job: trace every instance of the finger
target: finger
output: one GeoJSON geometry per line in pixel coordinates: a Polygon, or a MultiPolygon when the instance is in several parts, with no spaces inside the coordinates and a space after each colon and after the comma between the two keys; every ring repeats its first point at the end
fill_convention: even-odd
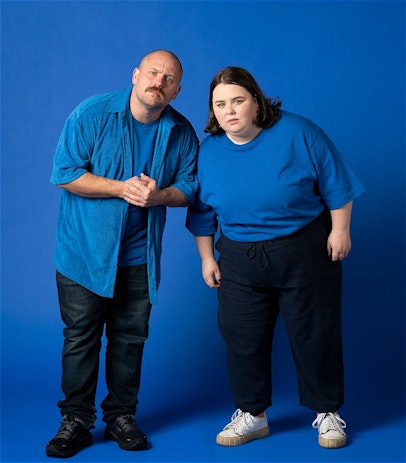
{"type": "Polygon", "coordinates": [[[138,191],[142,191],[146,189],[147,185],[147,183],[141,179],[139,178],[135,178],[133,184],[132,182],[131,186],[138,191]]]}
{"type": "Polygon", "coordinates": [[[144,185],[146,185],[152,181],[153,179],[143,173],[141,173],[139,179],[144,185]]]}

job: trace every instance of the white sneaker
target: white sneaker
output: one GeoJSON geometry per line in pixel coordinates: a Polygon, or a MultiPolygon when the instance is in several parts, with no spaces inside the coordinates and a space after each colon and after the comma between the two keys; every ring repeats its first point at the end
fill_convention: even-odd
{"type": "Polygon", "coordinates": [[[216,440],[217,444],[224,446],[237,446],[248,442],[255,439],[265,437],[269,435],[269,429],[266,414],[262,417],[257,417],[253,416],[248,412],[243,412],[239,409],[237,409],[231,418],[231,422],[225,426],[223,430],[217,436],[216,440]]]}
{"type": "Polygon", "coordinates": [[[319,413],[313,422],[312,427],[318,430],[319,434],[318,441],[320,446],[327,448],[340,448],[346,446],[347,437],[344,428],[346,428],[346,423],[336,411],[335,413],[329,412],[327,413],[319,413]]]}

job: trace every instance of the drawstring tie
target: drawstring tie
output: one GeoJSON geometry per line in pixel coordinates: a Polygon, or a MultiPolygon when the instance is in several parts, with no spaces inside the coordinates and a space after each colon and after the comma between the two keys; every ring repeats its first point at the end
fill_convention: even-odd
{"type": "Polygon", "coordinates": [[[265,242],[261,243],[253,242],[247,250],[246,254],[249,259],[252,260],[256,258],[258,265],[261,269],[265,269],[267,261],[267,255],[265,251],[265,245],[269,244],[269,242],[265,242]]]}

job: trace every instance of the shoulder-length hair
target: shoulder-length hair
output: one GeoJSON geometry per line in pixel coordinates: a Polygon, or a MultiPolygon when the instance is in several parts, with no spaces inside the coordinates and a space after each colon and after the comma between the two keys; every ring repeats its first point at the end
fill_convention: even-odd
{"type": "Polygon", "coordinates": [[[270,128],[279,117],[279,108],[282,104],[281,99],[272,100],[264,95],[254,77],[246,70],[240,67],[231,66],[223,69],[217,72],[210,85],[209,102],[209,115],[207,125],[203,132],[214,134],[225,132],[220,126],[214,114],[212,96],[213,98],[213,92],[217,85],[221,83],[238,85],[245,88],[256,100],[258,104],[258,114],[255,122],[258,127],[265,128],[270,128]]]}

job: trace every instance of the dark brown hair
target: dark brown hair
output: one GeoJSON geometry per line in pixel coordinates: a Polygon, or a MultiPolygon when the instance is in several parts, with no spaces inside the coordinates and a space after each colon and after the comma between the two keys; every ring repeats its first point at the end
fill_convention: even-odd
{"type": "Polygon", "coordinates": [[[279,108],[282,104],[281,99],[272,100],[264,95],[253,76],[246,70],[240,67],[229,66],[217,72],[210,85],[209,102],[209,118],[204,132],[215,134],[225,132],[220,126],[214,114],[212,98],[213,92],[217,85],[221,83],[238,85],[245,88],[256,100],[258,104],[258,113],[256,121],[257,126],[263,128],[270,128],[279,117],[279,108]]]}

